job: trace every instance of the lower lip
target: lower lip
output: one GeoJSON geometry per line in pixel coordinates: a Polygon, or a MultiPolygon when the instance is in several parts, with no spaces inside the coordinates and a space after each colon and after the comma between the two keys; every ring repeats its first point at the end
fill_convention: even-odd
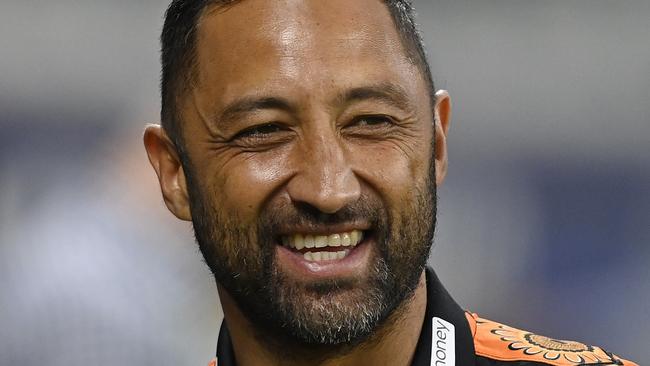
{"type": "Polygon", "coordinates": [[[371,251],[371,241],[367,238],[356,246],[342,259],[322,261],[309,261],[305,259],[303,254],[298,252],[293,251],[281,245],[276,245],[276,253],[279,266],[285,268],[285,272],[293,273],[299,278],[324,279],[338,277],[344,277],[357,276],[367,272],[367,267],[371,251]]]}

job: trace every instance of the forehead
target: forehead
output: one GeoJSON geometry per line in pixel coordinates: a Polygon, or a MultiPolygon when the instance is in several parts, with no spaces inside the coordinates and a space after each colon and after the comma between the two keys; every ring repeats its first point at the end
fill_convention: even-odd
{"type": "Polygon", "coordinates": [[[244,0],[228,6],[208,8],[200,19],[197,40],[198,84],[200,88],[217,92],[225,98],[232,94],[239,94],[247,89],[271,86],[313,91],[334,84],[355,84],[363,80],[380,82],[392,78],[406,80],[419,79],[416,68],[408,59],[387,8],[381,0],[282,0],[278,1],[260,0],[244,0]]]}
{"type": "MultiPolygon", "coordinates": [[[[202,40],[215,41],[263,42],[275,46],[285,46],[290,42],[297,50],[316,42],[323,46],[329,41],[340,47],[342,41],[353,42],[359,40],[366,39],[381,43],[393,43],[393,39],[396,34],[387,8],[381,0],[276,0],[241,0],[231,5],[207,7],[199,24],[199,34],[208,37],[202,40]]],[[[244,45],[236,50],[247,49],[244,45]]]]}

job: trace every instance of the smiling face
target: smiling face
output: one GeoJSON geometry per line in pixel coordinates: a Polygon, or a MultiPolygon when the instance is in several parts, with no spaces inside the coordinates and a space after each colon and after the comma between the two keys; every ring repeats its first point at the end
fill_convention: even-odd
{"type": "MultiPolygon", "coordinates": [[[[196,82],[180,103],[186,154],[181,172],[187,180],[187,196],[197,241],[215,277],[250,321],[262,330],[277,332],[303,344],[337,344],[362,341],[411,295],[420,278],[430,248],[435,224],[435,186],[444,174],[434,170],[438,160],[433,159],[433,132],[436,125],[425,78],[407,57],[387,8],[380,0],[280,1],[246,0],[224,8],[208,8],[200,19],[197,36],[197,59],[196,82]]],[[[168,206],[180,217],[185,218],[182,199],[168,193],[163,185],[168,206]]],[[[154,164],[164,186],[160,165],[154,164]]]]}

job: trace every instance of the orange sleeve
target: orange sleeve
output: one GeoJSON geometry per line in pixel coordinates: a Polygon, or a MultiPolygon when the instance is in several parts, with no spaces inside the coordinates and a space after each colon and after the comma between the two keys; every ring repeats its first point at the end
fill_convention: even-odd
{"type": "Polygon", "coordinates": [[[602,363],[629,366],[639,366],[631,361],[623,360],[599,347],[586,345],[579,342],[554,339],[524,331],[482,318],[475,314],[465,313],[474,338],[475,351],[477,355],[488,358],[503,361],[530,361],[559,366],[574,366],[591,363],[596,364],[602,363]]]}

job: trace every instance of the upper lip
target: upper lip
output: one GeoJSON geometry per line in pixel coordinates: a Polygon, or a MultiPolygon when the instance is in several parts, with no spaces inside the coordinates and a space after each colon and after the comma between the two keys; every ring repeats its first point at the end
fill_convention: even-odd
{"type": "Polygon", "coordinates": [[[327,224],[305,225],[283,228],[279,231],[279,235],[283,236],[296,234],[309,235],[329,235],[339,233],[349,232],[355,230],[365,231],[369,229],[370,225],[367,223],[356,222],[354,223],[327,224]]]}

